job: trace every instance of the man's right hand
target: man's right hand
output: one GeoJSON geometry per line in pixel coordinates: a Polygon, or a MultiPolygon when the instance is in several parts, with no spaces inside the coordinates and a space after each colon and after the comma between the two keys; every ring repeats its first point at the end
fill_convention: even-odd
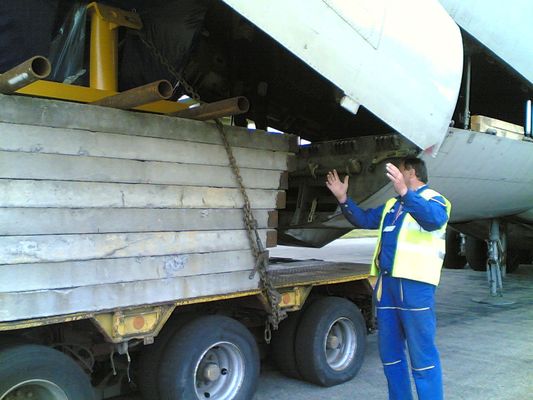
{"type": "Polygon", "coordinates": [[[345,176],[344,181],[341,181],[335,169],[327,173],[327,178],[326,185],[328,188],[337,199],[341,203],[345,203],[347,200],[347,195],[349,176],[347,175],[345,176]]]}

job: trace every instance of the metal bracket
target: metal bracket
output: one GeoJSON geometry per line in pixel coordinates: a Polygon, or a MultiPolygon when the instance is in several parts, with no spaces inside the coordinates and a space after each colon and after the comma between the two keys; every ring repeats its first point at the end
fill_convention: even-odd
{"type": "Polygon", "coordinates": [[[147,337],[152,338],[158,334],[164,324],[175,309],[175,305],[165,305],[163,306],[150,306],[126,310],[120,310],[113,312],[102,313],[94,315],[91,319],[109,342],[116,343],[121,343],[133,338],[144,339],[147,337]]]}

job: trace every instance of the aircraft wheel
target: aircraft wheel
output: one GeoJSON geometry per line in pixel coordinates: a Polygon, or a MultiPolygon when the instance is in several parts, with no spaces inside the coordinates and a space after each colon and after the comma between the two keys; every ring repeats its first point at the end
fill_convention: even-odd
{"type": "Polygon", "coordinates": [[[521,264],[528,264],[531,260],[530,253],[526,250],[522,250],[508,249],[507,253],[506,264],[506,272],[511,273],[515,272],[521,264]]]}
{"type": "Polygon", "coordinates": [[[460,233],[450,228],[448,228],[446,232],[446,252],[443,264],[444,268],[451,269],[464,269],[466,262],[465,256],[460,255],[460,233]]]}
{"type": "Polygon", "coordinates": [[[485,241],[476,238],[471,236],[467,236],[465,246],[466,259],[471,268],[476,271],[486,271],[487,259],[487,245],[485,241]]]}

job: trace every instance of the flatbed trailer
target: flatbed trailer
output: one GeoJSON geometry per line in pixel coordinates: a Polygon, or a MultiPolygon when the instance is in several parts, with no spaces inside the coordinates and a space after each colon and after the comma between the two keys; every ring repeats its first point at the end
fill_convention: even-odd
{"type": "MultiPolygon", "coordinates": [[[[260,348],[272,356],[285,374],[329,387],[354,377],[363,362],[366,335],[373,328],[371,292],[367,265],[316,261],[271,260],[266,271],[270,290],[263,285],[243,218],[245,202],[216,124],[147,113],[31,97],[0,95],[0,383],[0,399],[24,396],[59,399],[109,398],[139,389],[145,399],[182,398],[251,398],[259,375],[260,348]],[[275,331],[269,295],[277,296],[275,307],[280,314],[288,314],[275,331]]],[[[223,129],[238,164],[260,240],[268,248],[276,245],[277,209],[285,207],[287,172],[293,167],[294,137],[227,126],[223,129]]]]}

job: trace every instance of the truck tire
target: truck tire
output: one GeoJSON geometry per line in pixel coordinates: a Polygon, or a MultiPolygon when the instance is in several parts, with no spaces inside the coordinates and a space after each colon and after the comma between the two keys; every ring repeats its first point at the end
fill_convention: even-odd
{"type": "Polygon", "coordinates": [[[88,377],[75,361],[59,351],[41,345],[25,344],[2,347],[0,351],[0,399],[11,399],[26,398],[60,400],[94,400],[95,394],[88,377]]]}
{"type": "Polygon", "coordinates": [[[485,241],[476,238],[472,236],[466,236],[465,251],[466,259],[471,268],[476,271],[486,271],[487,259],[487,245],[485,241]]]}
{"type": "Polygon", "coordinates": [[[446,251],[444,260],[443,264],[444,268],[451,269],[464,269],[466,262],[465,256],[460,255],[460,239],[459,232],[455,231],[454,229],[448,228],[446,232],[446,251]]]}
{"type": "Polygon", "coordinates": [[[279,371],[283,373],[285,376],[296,379],[302,379],[301,375],[298,370],[296,361],[295,348],[295,341],[297,329],[302,315],[302,311],[290,312],[287,318],[281,322],[277,331],[272,331],[271,352],[273,360],[279,371]]]}
{"type": "Polygon", "coordinates": [[[297,366],[302,377],[309,382],[323,386],[330,386],[345,382],[353,378],[359,370],[363,362],[366,345],[366,327],[364,319],[359,309],[351,302],[345,299],[336,297],[326,297],[317,300],[307,308],[299,324],[295,344],[297,366]]]}
{"type": "Polygon", "coordinates": [[[191,315],[187,314],[178,314],[167,321],[160,333],[155,339],[152,345],[145,346],[142,350],[138,361],[136,382],[144,400],[160,400],[158,381],[159,368],[166,346],[170,340],[188,320],[192,319],[191,315]]]}
{"type": "Polygon", "coordinates": [[[161,400],[169,400],[182,399],[191,400],[211,398],[217,399],[246,400],[252,399],[256,389],[260,368],[258,348],[254,338],[248,329],[240,323],[228,317],[216,315],[200,317],[184,325],[177,334],[171,338],[165,350],[159,370],[159,392],[161,400]]]}

